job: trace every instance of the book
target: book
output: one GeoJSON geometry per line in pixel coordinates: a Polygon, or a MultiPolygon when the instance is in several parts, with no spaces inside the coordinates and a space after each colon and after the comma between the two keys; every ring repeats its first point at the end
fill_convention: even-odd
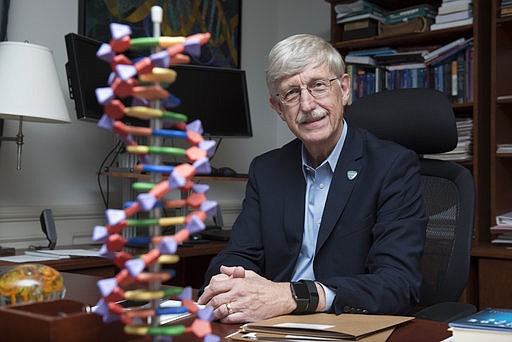
{"type": "Polygon", "coordinates": [[[336,17],[337,19],[341,19],[345,17],[356,15],[364,13],[378,13],[382,15],[386,12],[379,6],[365,0],[357,0],[350,2],[337,4],[335,7],[336,17]]]}
{"type": "Polygon", "coordinates": [[[476,313],[449,323],[449,326],[452,331],[454,340],[457,342],[474,341],[482,341],[491,342],[512,341],[512,309],[487,308],[476,313]]]}
{"type": "Polygon", "coordinates": [[[344,31],[351,31],[356,30],[365,29],[369,28],[371,23],[372,23],[372,19],[361,19],[363,20],[359,20],[346,23],[343,26],[344,31]]]}
{"type": "Polygon", "coordinates": [[[512,225],[512,211],[510,211],[496,216],[496,224],[499,225],[512,225]]]}
{"type": "Polygon", "coordinates": [[[460,20],[447,22],[445,23],[441,23],[437,24],[437,23],[431,25],[430,30],[432,31],[444,29],[461,26],[468,25],[472,25],[473,23],[473,17],[471,17],[466,19],[460,20]]]}
{"type": "Polygon", "coordinates": [[[497,144],[496,153],[499,154],[508,154],[512,153],[512,144],[497,144]]]}
{"type": "Polygon", "coordinates": [[[504,7],[499,9],[499,16],[501,17],[505,17],[512,16],[512,7],[504,7]]]}
{"type": "Polygon", "coordinates": [[[345,58],[345,63],[360,64],[372,66],[376,65],[375,59],[373,57],[369,56],[364,56],[352,55],[348,54],[345,58]]]}
{"type": "Polygon", "coordinates": [[[436,66],[445,62],[461,53],[472,45],[473,41],[472,39],[467,39],[464,43],[449,50],[438,56],[437,57],[426,62],[426,64],[432,66],[436,66]]]}
{"type": "Polygon", "coordinates": [[[438,9],[438,14],[453,11],[465,10],[472,6],[472,0],[458,0],[454,1],[444,1],[438,9]]]}
{"type": "Polygon", "coordinates": [[[418,17],[433,18],[435,17],[437,12],[435,7],[431,5],[427,4],[420,4],[420,5],[408,7],[393,11],[388,12],[385,18],[385,24],[395,24],[405,22],[418,17]]]}
{"type": "Polygon", "coordinates": [[[387,36],[404,34],[409,33],[421,32],[425,32],[429,30],[431,25],[433,22],[433,18],[421,17],[417,17],[403,22],[391,24],[380,24],[380,36],[387,36]]]}
{"type": "Polygon", "coordinates": [[[455,12],[446,14],[438,15],[435,18],[435,22],[436,24],[445,23],[449,22],[462,20],[470,18],[473,16],[472,9],[467,9],[469,10],[459,11],[455,12]]]}
{"type": "Polygon", "coordinates": [[[373,19],[379,22],[384,22],[385,18],[382,14],[374,13],[363,13],[355,15],[344,17],[340,19],[335,20],[339,24],[343,24],[349,22],[351,22],[363,19],[369,19],[367,18],[373,19]]]}
{"type": "Polygon", "coordinates": [[[378,21],[371,18],[366,18],[368,19],[363,19],[355,21],[351,21],[344,24],[343,25],[342,40],[358,39],[376,36],[378,35],[379,23],[378,21]]]}
{"type": "Polygon", "coordinates": [[[403,316],[377,315],[344,314],[338,315],[323,313],[317,313],[309,315],[286,315],[272,318],[252,323],[248,323],[242,326],[242,330],[245,334],[250,332],[275,334],[280,335],[282,339],[287,335],[291,335],[302,337],[317,338],[317,340],[334,339],[359,339],[391,328],[414,319],[414,317],[403,316]]]}
{"type": "Polygon", "coordinates": [[[452,13],[465,10],[472,9],[472,3],[470,2],[467,2],[463,3],[449,6],[446,4],[438,9],[438,15],[440,15],[452,13]]]}
{"type": "Polygon", "coordinates": [[[358,55],[370,56],[382,54],[389,54],[394,53],[397,51],[395,49],[388,47],[379,47],[377,48],[367,49],[350,51],[347,55],[360,56],[358,55]]]}
{"type": "Polygon", "coordinates": [[[374,56],[375,61],[380,65],[397,63],[424,62],[424,57],[428,52],[428,50],[412,50],[410,51],[402,51],[390,54],[386,54],[378,55],[374,56]]]}
{"type": "Polygon", "coordinates": [[[452,334],[452,339],[447,341],[460,342],[511,342],[511,336],[507,336],[510,334],[503,335],[505,333],[496,331],[488,330],[490,331],[472,329],[460,328],[451,328],[452,334]]]}
{"type": "Polygon", "coordinates": [[[424,55],[424,61],[427,62],[430,60],[435,58],[456,46],[463,44],[466,40],[464,37],[458,39],[431,51],[424,55]]]}
{"type": "Polygon", "coordinates": [[[490,227],[490,230],[492,234],[511,234],[512,232],[512,224],[497,224],[495,225],[490,227]]]}

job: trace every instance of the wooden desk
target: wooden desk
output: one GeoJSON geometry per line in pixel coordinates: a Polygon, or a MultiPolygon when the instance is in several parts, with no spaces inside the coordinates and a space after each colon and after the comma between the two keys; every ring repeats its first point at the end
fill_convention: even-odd
{"type": "MultiPolygon", "coordinates": [[[[416,319],[396,329],[391,336],[388,342],[407,342],[411,341],[420,342],[438,342],[450,336],[452,333],[447,330],[448,326],[444,323],[419,319],[416,319]]],[[[100,297],[99,292],[96,287],[97,277],[73,274],[67,273],[63,273],[67,290],[66,298],[80,301],[90,305],[94,305],[100,297]]],[[[230,341],[224,338],[224,337],[238,330],[238,324],[225,324],[214,322],[212,325],[213,333],[221,337],[223,341],[230,341]]],[[[178,336],[174,338],[174,342],[197,341],[203,340],[187,334],[182,336],[178,336]]],[[[193,318],[189,318],[180,322],[180,324],[190,325],[193,320],[193,318]]]]}
{"type": "MultiPolygon", "coordinates": [[[[410,341],[421,342],[438,342],[452,335],[447,329],[448,327],[446,323],[416,319],[399,327],[395,330],[388,341],[391,342],[406,342],[410,341]]],[[[81,302],[88,305],[95,305],[100,298],[100,294],[95,283],[100,279],[99,277],[62,272],[67,291],[65,298],[81,302]]],[[[213,321],[212,328],[214,334],[221,337],[221,341],[229,341],[226,336],[238,330],[239,324],[224,324],[213,321]]],[[[174,337],[174,342],[197,341],[203,341],[190,334],[174,337]]],[[[178,324],[190,325],[195,318],[191,317],[178,322],[178,324]]],[[[122,341],[118,337],[115,341],[122,341]]],[[[130,338],[131,341],[135,340],[130,338]]]]}

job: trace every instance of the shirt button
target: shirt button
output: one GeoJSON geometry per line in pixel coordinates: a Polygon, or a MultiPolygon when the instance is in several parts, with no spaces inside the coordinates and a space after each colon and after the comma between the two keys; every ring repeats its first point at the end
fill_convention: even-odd
{"type": "Polygon", "coordinates": [[[323,188],[325,187],[323,183],[321,183],[320,185],[319,183],[319,188],[321,189],[325,189],[323,188]]]}
{"type": "Polygon", "coordinates": [[[317,219],[317,224],[320,225],[321,223],[321,219],[319,219],[318,221],[317,219]]]}

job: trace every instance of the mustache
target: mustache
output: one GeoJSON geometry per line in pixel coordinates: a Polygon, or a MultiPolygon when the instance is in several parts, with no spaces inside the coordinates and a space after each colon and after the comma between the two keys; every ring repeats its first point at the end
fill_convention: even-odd
{"type": "Polygon", "coordinates": [[[322,118],[328,114],[327,110],[326,110],[322,108],[316,108],[311,111],[306,112],[300,111],[297,116],[295,120],[297,124],[301,124],[310,121],[314,121],[314,120],[322,118]]]}

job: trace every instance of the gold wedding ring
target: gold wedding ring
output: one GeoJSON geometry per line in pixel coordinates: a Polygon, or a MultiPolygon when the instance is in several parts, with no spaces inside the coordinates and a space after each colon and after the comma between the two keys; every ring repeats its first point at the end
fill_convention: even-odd
{"type": "Polygon", "coordinates": [[[226,304],[226,308],[228,312],[228,316],[229,315],[233,314],[233,310],[231,306],[231,303],[226,303],[225,306],[226,304]]]}

